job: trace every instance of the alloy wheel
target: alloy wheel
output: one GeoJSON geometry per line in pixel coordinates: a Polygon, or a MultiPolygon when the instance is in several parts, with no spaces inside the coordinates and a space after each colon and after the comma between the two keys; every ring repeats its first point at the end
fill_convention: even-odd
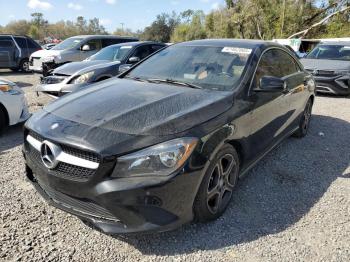
{"type": "Polygon", "coordinates": [[[209,210],[212,214],[216,214],[226,207],[231,197],[235,183],[235,169],[237,169],[237,164],[234,158],[231,154],[226,154],[219,159],[212,172],[208,183],[207,192],[207,206],[209,210]]]}
{"type": "Polygon", "coordinates": [[[311,119],[312,103],[310,102],[309,101],[304,111],[304,115],[303,117],[304,119],[302,124],[302,128],[303,132],[306,132],[308,130],[310,121],[311,119]]]}
{"type": "Polygon", "coordinates": [[[22,70],[25,72],[29,72],[30,71],[29,66],[29,61],[24,61],[22,65],[22,70]]]}

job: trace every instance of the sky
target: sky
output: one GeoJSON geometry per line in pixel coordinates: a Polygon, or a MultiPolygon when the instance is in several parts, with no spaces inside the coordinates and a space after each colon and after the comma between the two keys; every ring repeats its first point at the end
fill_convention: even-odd
{"type": "Polygon", "coordinates": [[[75,20],[77,16],[84,16],[87,20],[96,17],[100,19],[100,23],[111,33],[118,27],[122,27],[121,23],[124,23],[124,28],[129,28],[133,30],[142,29],[152,23],[155,19],[157,15],[163,12],[169,13],[174,10],[178,13],[188,9],[198,10],[202,10],[206,13],[223,5],[225,0],[0,0],[0,8],[1,12],[0,21],[0,25],[5,25],[12,20],[27,19],[31,19],[30,14],[34,12],[39,12],[43,13],[45,18],[51,22],[55,22],[61,20],[75,20]]]}

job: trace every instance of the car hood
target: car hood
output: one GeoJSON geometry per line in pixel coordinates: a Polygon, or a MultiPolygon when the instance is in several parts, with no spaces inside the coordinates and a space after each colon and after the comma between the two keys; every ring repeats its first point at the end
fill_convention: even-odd
{"type": "Polygon", "coordinates": [[[97,68],[121,63],[119,62],[111,62],[107,60],[96,60],[92,61],[86,60],[85,61],[77,62],[73,62],[65,64],[57,68],[53,71],[53,74],[74,75],[73,74],[91,71],[97,68]]]}
{"type": "Polygon", "coordinates": [[[350,61],[335,60],[323,59],[311,59],[305,58],[300,60],[300,61],[303,65],[305,69],[314,70],[314,69],[321,70],[350,70],[350,61]]]}
{"type": "Polygon", "coordinates": [[[27,124],[27,127],[39,133],[55,140],[78,145],[80,147],[92,148],[101,152],[114,146],[113,153],[117,150],[124,151],[121,143],[129,141],[128,149],[138,148],[137,138],[143,137],[148,142],[141,142],[143,146],[154,143],[155,139],[161,140],[165,136],[171,136],[189,129],[205,122],[223,113],[232,107],[232,92],[202,90],[164,84],[155,84],[123,79],[112,79],[94,85],[90,87],[68,95],[57,100],[44,108],[42,112],[35,114],[27,124]]]}
{"type": "Polygon", "coordinates": [[[62,52],[59,50],[50,50],[42,49],[44,50],[40,50],[35,52],[31,54],[31,57],[37,57],[42,58],[46,57],[59,55],[62,52]]]}

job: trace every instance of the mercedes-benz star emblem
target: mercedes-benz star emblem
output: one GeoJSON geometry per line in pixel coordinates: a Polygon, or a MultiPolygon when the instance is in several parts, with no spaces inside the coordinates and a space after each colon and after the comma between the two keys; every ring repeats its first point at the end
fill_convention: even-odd
{"type": "Polygon", "coordinates": [[[57,166],[58,162],[57,158],[61,151],[61,149],[56,145],[48,141],[44,141],[41,146],[40,150],[41,154],[41,159],[43,163],[46,167],[50,169],[54,169],[57,166]]]}

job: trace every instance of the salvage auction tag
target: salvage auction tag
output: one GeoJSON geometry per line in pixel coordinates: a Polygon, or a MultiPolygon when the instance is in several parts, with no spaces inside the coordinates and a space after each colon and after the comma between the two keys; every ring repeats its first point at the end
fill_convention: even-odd
{"type": "Polygon", "coordinates": [[[222,52],[226,53],[237,54],[247,54],[249,55],[252,51],[252,49],[245,48],[229,47],[224,47],[222,50],[222,52]]]}

